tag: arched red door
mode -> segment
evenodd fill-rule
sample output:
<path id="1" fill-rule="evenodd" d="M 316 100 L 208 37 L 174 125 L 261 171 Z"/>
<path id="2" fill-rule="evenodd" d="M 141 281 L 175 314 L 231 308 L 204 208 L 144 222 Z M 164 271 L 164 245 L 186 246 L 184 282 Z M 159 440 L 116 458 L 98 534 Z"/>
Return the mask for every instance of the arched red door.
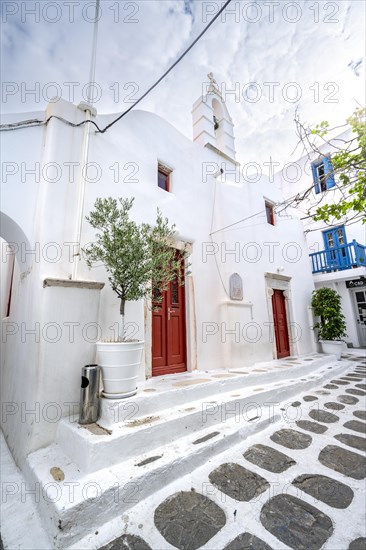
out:
<path id="1" fill-rule="evenodd" d="M 285 298 L 282 290 L 274 290 L 272 298 L 272 303 L 274 323 L 274 330 L 276 342 L 277 356 L 278 359 L 290 356 L 290 350 L 288 329 L 287 322 Z"/>

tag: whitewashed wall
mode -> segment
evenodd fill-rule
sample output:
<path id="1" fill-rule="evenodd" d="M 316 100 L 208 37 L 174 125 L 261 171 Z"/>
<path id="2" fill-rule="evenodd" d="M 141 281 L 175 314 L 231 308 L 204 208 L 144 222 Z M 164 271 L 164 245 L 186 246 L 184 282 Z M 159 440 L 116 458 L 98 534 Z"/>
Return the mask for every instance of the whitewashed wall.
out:
<path id="1" fill-rule="evenodd" d="M 283 215 L 277 218 L 275 227 L 268 224 L 264 212 L 264 197 L 274 202 L 281 201 L 282 196 L 275 185 L 264 178 L 249 184 L 230 172 L 236 165 L 209 148 L 204 148 L 183 136 L 167 122 L 150 113 L 135 110 L 105 134 L 91 132 L 89 159 L 91 169 L 85 189 L 84 217 L 92 208 L 96 197 L 136 197 L 132 215 L 137 221 L 154 222 L 157 206 L 177 227 L 177 239 L 192 243 L 191 276 L 187 291 L 191 325 L 188 330 L 189 368 L 209 369 L 248 365 L 275 358 L 275 347 L 265 273 L 285 277 L 289 280 L 289 315 L 294 328 L 293 352 L 302 354 L 314 351 L 313 335 L 309 325 L 308 310 L 313 284 L 302 224 Z M 35 421 L 31 414 L 21 418 L 17 405 L 24 402 L 30 410 L 38 402 L 42 410 L 51 402 L 60 405 L 62 415 L 70 414 L 69 402 L 78 401 L 80 368 L 94 359 L 95 348 L 91 334 L 86 339 L 83 326 L 99 323 L 103 337 L 114 336 L 110 328 L 119 318 L 118 300 L 107 284 L 101 292 L 63 288 L 43 288 L 43 280 L 48 277 L 69 280 L 72 276 L 75 260 L 70 252 L 77 235 L 76 214 L 83 128 L 73 129 L 54 119 L 46 127 L 7 133 L 4 138 L 9 147 L 5 160 L 38 162 L 42 165 L 56 163 L 61 169 L 61 177 L 51 184 L 49 180 L 52 174 L 42 174 L 35 185 L 27 177 L 23 187 L 14 176 L 11 185 L 6 186 L 5 212 L 22 230 L 32 246 L 39 242 L 41 253 L 31 257 L 28 267 L 18 264 L 14 279 L 13 307 L 5 331 L 25 323 L 28 328 L 39 322 L 42 330 L 38 341 L 30 334 L 22 342 L 21 331 L 7 335 L 2 366 L 3 395 L 11 404 L 3 428 L 13 453 L 20 465 L 29 452 L 52 441 L 57 424 L 42 413 Z M 251 302 L 253 307 L 228 305 L 229 275 L 238 272 L 244 281 L 244 302 Z M 127 305 L 127 318 L 139 326 L 138 337 L 146 337 L 151 328 L 144 325 L 145 307 L 142 302 Z M 54 113 L 78 123 L 85 115 L 73 105 L 61 101 L 49 107 L 47 115 Z M 171 194 L 157 187 L 157 161 L 164 162 L 173 169 Z M 108 282 L 103 268 L 89 269 L 82 259 L 78 268 L 78 280 Z M 82 245 L 93 239 L 93 232 L 84 219 L 82 230 Z M 224 175 L 216 179 L 211 175 L 205 176 L 206 170 L 212 171 L 217 168 L 224 168 Z M 98 116 L 97 123 L 104 127 L 114 116 Z M 51 324 L 57 324 L 61 330 L 61 338 L 56 340 Z M 75 340 L 70 339 L 69 328 L 73 323 L 77 327 Z M 235 323 L 239 323 L 239 337 L 225 332 L 235 330 Z M 74 180 L 70 175 L 70 161 L 76 165 Z M 141 366 L 140 379 L 145 378 L 145 363 Z M 218 249 L 217 258 L 207 253 Z M 215 333 L 206 335 L 207 327 Z M 222 228 L 235 223 L 228 231 Z M 120 176 L 115 180 L 117 168 Z M 44 327 L 51 332 L 42 333 Z"/>

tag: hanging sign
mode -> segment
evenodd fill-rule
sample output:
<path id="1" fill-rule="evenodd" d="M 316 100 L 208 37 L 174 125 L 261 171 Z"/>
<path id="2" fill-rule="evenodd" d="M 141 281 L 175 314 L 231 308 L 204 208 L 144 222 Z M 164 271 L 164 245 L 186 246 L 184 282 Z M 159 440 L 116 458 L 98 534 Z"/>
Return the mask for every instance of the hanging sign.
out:
<path id="1" fill-rule="evenodd" d="M 356 280 L 352 280 L 346 281 L 346 287 L 349 288 L 355 288 L 366 287 L 366 279 L 354 279 Z"/>

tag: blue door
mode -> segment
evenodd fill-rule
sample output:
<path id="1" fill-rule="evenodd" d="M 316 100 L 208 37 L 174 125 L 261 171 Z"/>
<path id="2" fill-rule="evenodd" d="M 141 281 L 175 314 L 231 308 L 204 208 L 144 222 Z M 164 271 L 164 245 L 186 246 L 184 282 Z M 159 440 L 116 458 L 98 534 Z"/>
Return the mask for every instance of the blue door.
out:
<path id="1" fill-rule="evenodd" d="M 330 270 L 339 269 L 347 269 L 350 264 L 349 253 L 344 225 L 330 230 L 324 231 L 323 235 L 325 247 L 327 264 Z"/>

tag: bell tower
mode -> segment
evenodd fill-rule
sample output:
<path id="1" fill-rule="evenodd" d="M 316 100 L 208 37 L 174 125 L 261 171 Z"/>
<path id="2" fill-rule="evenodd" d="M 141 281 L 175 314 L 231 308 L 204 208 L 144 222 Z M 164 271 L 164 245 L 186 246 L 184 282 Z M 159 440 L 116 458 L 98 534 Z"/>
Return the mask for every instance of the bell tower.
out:
<path id="1" fill-rule="evenodd" d="M 233 123 L 217 83 L 212 72 L 207 75 L 209 80 L 206 94 L 201 96 L 194 104 L 192 109 L 193 129 L 193 140 L 203 146 L 205 146 L 209 144 L 234 160 L 236 155 L 235 148 L 234 128 Z"/>

